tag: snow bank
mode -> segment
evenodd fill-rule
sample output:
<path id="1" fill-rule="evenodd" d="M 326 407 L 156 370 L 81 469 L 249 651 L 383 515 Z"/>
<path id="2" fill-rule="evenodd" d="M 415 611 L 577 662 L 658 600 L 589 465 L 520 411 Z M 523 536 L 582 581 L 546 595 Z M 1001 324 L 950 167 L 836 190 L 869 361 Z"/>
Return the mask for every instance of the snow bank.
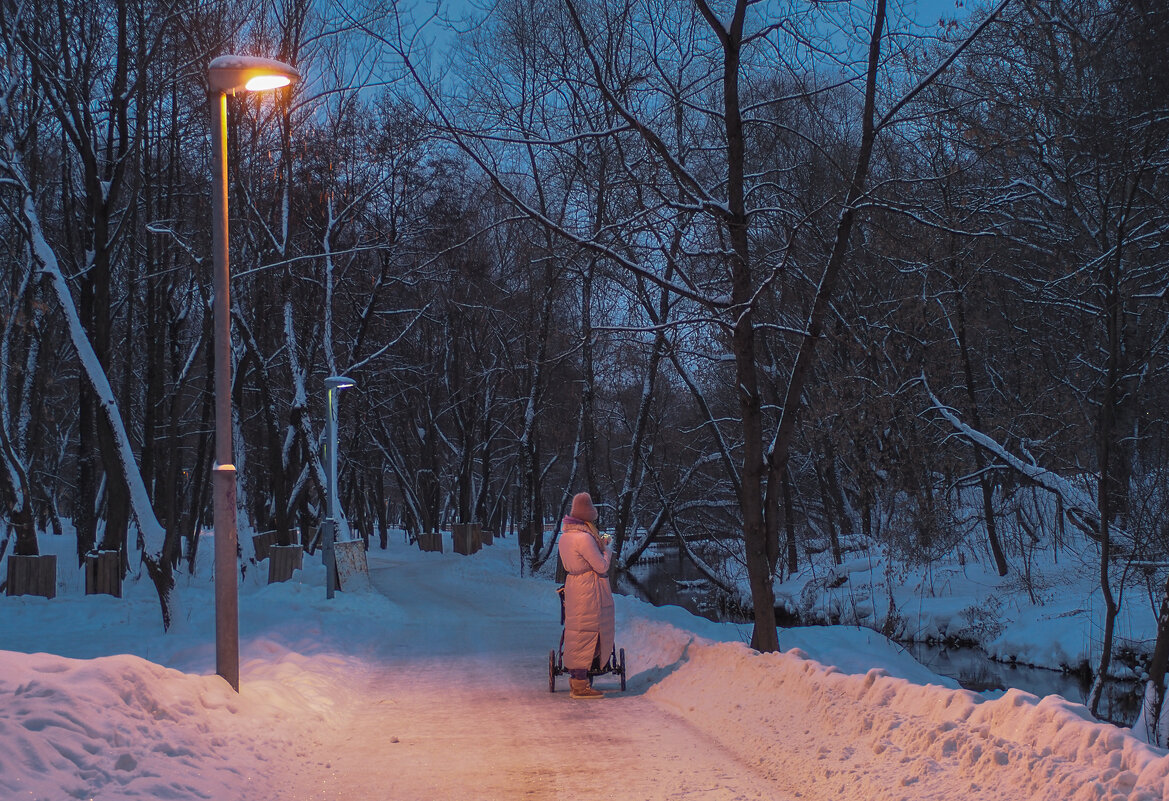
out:
<path id="1" fill-rule="evenodd" d="M 81 661 L 47 654 L 28 654 L 0 651 L 0 694 L 7 699 L 0 709 L 0 797 L 37 799 L 148 798 L 241 798 L 247 787 L 270 787 L 283 759 L 296 753 L 296 736 L 306 722 L 320 722 L 337 700 L 322 676 L 287 658 L 275 664 L 269 676 L 245 683 L 238 696 L 219 677 L 188 675 L 127 654 Z"/>
<path id="2" fill-rule="evenodd" d="M 261 638 L 249 643 L 238 695 L 216 675 L 192 675 L 127 654 L 84 659 L 0 651 L 0 695 L 8 699 L 0 708 L 0 797 L 35 801 L 157 799 L 245 799 L 272 801 L 289 797 L 284 791 L 292 766 L 320 765 L 325 756 L 310 752 L 324 734 L 336 734 L 355 708 L 366 701 L 359 688 L 372 667 L 365 659 L 339 653 L 301 654 L 276 641 Z"/>
<path id="3" fill-rule="evenodd" d="M 522 682 L 508 701 L 540 725 L 539 705 L 562 700 L 547 693 L 545 659 L 560 629 L 553 583 L 518 575 L 518 552 L 504 543 L 474 556 L 422 553 L 394 540 L 391 549 L 367 554 L 396 601 L 378 592 L 342 593 L 326 602 L 323 566 L 314 558 L 288 583 L 266 586 L 259 570 L 249 569 L 240 589 L 241 693 L 237 696 L 215 675 L 210 570 L 181 578 L 185 613 L 177 626 L 163 635 L 150 582 L 129 580 L 123 600 L 84 595 L 75 573 L 63 570 L 57 599 L 0 598 L 0 645 L 0 678 L 0 799 L 128 801 L 138 799 L 310 799 L 312 788 L 335 778 L 337 753 L 353 735 L 345 727 L 360 710 L 409 708 L 409 681 L 391 698 L 369 681 L 377 672 L 424 673 L 436 663 L 458 664 L 472 639 L 492 664 L 515 655 L 530 668 L 530 688 Z M 617 597 L 617 645 L 627 650 L 628 690 L 589 707 L 588 716 L 619 715 L 615 706 L 649 699 L 716 740 L 775 786 L 774 798 L 1044 801 L 1152 801 L 1169 796 L 1169 756 L 1116 727 L 1092 722 L 1083 705 L 1013 691 L 990 701 L 928 671 L 900 648 L 869 629 L 839 626 L 811 627 L 781 632 L 785 653 L 760 655 L 747 647 L 750 627 L 704 621 L 677 607 L 655 608 L 631 598 Z M 471 782 L 479 769 L 471 755 L 451 754 Z M 392 733 L 406 727 L 401 719 L 374 717 Z M 440 625 L 441 621 L 465 620 L 473 609 L 474 626 Z M 630 732 L 627 746 L 636 754 L 640 732 Z M 472 662 L 464 673 L 471 682 L 482 664 Z M 66 555 L 66 538 L 47 538 Z"/>
<path id="4" fill-rule="evenodd" d="M 941 642 L 954 639 L 976 643 L 990 658 L 1059 670 L 1099 664 L 1105 603 L 1098 584 L 1099 568 L 1095 544 L 1081 538 L 1074 540 L 1074 547 L 1035 549 L 1025 559 L 1014 557 L 1007 577 L 999 577 L 989 557 L 964 543 L 933 564 L 909 567 L 878 544 L 867 543 L 871 556 L 848 559 L 837 567 L 827 552 L 775 587 L 777 604 L 807 623 L 858 625 L 892 632 L 900 640 Z M 1113 592 L 1123 599 L 1115 630 L 1115 647 L 1150 654 L 1156 633 L 1156 610 L 1141 574 L 1116 568 L 1116 576 L 1127 575 L 1126 591 L 1122 594 L 1119 580 Z M 1138 678 L 1122 661 L 1112 660 L 1113 676 L 1120 678 Z"/>
<path id="5" fill-rule="evenodd" d="M 647 692 L 650 698 L 676 712 L 792 792 L 815 785 L 818 796 L 875 799 L 953 799 L 957 797 L 1014 801 L 1159 801 L 1169 795 L 1169 755 L 1138 741 L 1125 730 L 1090 720 L 1086 708 L 1053 695 L 1044 699 L 1014 690 L 993 701 L 966 690 L 916 684 L 876 667 L 863 674 L 849 674 L 815 661 L 798 649 L 776 654 L 759 654 L 740 644 L 688 641 L 684 658 Z"/>

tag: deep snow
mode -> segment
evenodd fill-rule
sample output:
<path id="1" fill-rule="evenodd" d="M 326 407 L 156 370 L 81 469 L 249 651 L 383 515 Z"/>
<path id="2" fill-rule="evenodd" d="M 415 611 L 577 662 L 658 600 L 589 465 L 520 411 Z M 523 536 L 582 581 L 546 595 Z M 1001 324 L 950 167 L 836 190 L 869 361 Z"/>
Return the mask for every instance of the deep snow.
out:
<path id="1" fill-rule="evenodd" d="M 761 655 L 744 646 L 750 630 L 618 596 L 618 645 L 628 652 L 629 688 L 596 702 L 571 702 L 561 679 L 558 693 L 548 693 L 547 663 L 560 631 L 554 584 L 519 576 L 516 542 L 507 538 L 469 558 L 447 554 L 424 554 L 395 539 L 388 551 L 369 552 L 373 589 L 325 599 L 323 570 L 313 557 L 291 583 L 265 586 L 262 567 L 249 566 L 240 588 L 241 691 L 237 696 L 215 675 L 211 565 L 181 580 L 182 617 L 172 633 L 161 633 L 156 598 L 148 581 L 129 579 L 125 599 L 83 595 L 80 571 L 70 571 L 72 539 L 41 537 L 44 551 L 60 551 L 58 598 L 0 598 L 0 799 L 476 799 L 532 798 L 1003 799 L 1162 799 L 1169 795 L 1169 756 L 1116 727 L 1092 721 L 1084 708 L 1055 696 L 1041 699 L 1015 690 L 990 701 L 926 670 L 900 648 L 867 629 L 816 626 L 781 632 L 782 653 Z M 615 691 L 615 679 L 604 676 L 597 686 Z"/>
<path id="2" fill-rule="evenodd" d="M 1048 494 L 1036 488 L 1019 488 L 1006 497 L 995 495 L 1000 532 L 1010 568 L 1006 577 L 997 576 L 987 545 L 975 490 L 964 490 L 956 504 L 969 529 L 954 525 L 953 542 L 928 563 L 911 565 L 908 559 L 858 535 L 841 539 L 850 551 L 839 566 L 826 549 L 801 565 L 800 571 L 775 585 L 776 603 L 805 622 L 842 622 L 892 631 L 899 641 L 972 641 L 992 659 L 1059 670 L 1097 667 L 1102 649 L 1105 604 L 1099 584 L 1099 546 L 1069 526 L 1058 539 L 1051 530 L 1060 516 Z M 1121 562 L 1112 569 L 1113 595 L 1122 601 L 1116 624 L 1114 648 L 1151 655 L 1156 636 L 1156 618 L 1164 577 Z M 1125 660 L 1112 660 L 1111 675 L 1124 679 L 1141 678 Z M 1042 536 L 1034 540 L 1018 520 L 1027 518 Z M 892 515 L 885 528 L 910 528 L 909 523 Z"/>

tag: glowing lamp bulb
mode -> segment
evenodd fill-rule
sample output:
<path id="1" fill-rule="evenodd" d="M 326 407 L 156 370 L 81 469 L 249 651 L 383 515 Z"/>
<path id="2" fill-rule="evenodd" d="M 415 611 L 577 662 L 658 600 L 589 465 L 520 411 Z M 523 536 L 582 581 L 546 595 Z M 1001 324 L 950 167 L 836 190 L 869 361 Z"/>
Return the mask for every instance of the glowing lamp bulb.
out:
<path id="1" fill-rule="evenodd" d="M 245 85 L 245 89 L 249 91 L 262 91 L 274 89 L 286 86 L 290 84 L 291 80 L 288 76 L 282 75 L 259 75 L 249 79 Z"/>
<path id="2" fill-rule="evenodd" d="M 235 55 L 223 55 L 212 60 L 208 67 L 208 86 L 212 91 L 233 95 L 242 90 L 254 92 L 268 90 L 283 87 L 300 78 L 299 72 L 292 66 L 279 61 L 265 58 Z"/>

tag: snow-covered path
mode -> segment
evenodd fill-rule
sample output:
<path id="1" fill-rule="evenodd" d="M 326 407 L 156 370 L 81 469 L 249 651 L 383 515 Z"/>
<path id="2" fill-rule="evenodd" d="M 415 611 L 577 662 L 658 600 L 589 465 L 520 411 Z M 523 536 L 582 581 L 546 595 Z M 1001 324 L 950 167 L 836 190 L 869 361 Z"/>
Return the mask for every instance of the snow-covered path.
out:
<path id="1" fill-rule="evenodd" d="M 380 664 L 354 677 L 354 691 L 362 699 L 343 724 L 322 735 L 311 750 L 316 757 L 283 774 L 279 797 L 309 801 L 485 799 L 782 799 L 787 797 L 710 737 L 643 697 L 649 679 L 634 677 L 623 694 L 612 676 L 599 678 L 596 686 L 613 691 L 601 701 L 570 701 L 565 677 L 559 677 L 556 694 L 548 693 L 546 651 L 557 643 L 560 629 L 555 595 L 515 614 L 514 596 L 493 598 L 500 588 L 459 582 L 456 596 L 439 572 L 453 569 L 450 559 L 401 563 L 379 561 L 370 573 L 375 588 L 397 605 L 411 609 L 410 621 L 394 631 L 381 654 Z M 399 570 L 412 571 L 408 583 L 394 581 Z"/>
<path id="2" fill-rule="evenodd" d="M 493 801 L 497 799 L 753 799 L 817 801 L 1159 801 L 1169 798 L 1169 753 L 1144 744 L 1126 730 L 1093 721 L 1082 705 L 1012 690 L 997 699 L 955 688 L 873 631 L 837 626 L 784 630 L 782 653 L 758 654 L 744 644 L 749 628 L 696 618 L 677 607 L 656 608 L 623 596 L 617 599 L 617 642 L 627 653 L 629 688 L 598 701 L 572 701 L 561 677 L 557 694 L 547 691 L 547 656 L 560 636 L 559 605 L 552 582 L 520 577 L 514 539 L 471 557 L 424 553 L 402 543 L 369 552 L 373 588 L 350 588 L 327 601 L 319 555 L 288 583 L 267 585 L 260 566 L 241 576 L 241 687 L 237 695 L 215 674 L 210 569 L 200 570 L 182 583 L 188 613 L 165 635 L 157 624 L 157 598 L 148 580 L 128 582 L 124 599 L 84 595 L 77 573 L 68 573 L 57 598 L 0 598 L 0 800 L 203 801 Z M 597 684 L 615 691 L 617 679 L 603 676 Z"/>

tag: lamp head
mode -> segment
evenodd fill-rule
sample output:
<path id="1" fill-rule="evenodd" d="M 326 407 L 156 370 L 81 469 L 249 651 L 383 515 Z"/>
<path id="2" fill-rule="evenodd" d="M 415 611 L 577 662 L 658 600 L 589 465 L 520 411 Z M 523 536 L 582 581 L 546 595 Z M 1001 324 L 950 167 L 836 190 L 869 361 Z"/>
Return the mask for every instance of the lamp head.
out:
<path id="1" fill-rule="evenodd" d="M 351 378 L 344 376 L 331 376 L 325 379 L 325 384 L 328 389 L 333 390 L 339 390 L 356 386 L 356 382 Z"/>
<path id="2" fill-rule="evenodd" d="M 233 95 L 239 91 L 263 91 L 285 86 L 300 78 L 300 74 L 294 67 L 276 60 L 256 57 L 233 55 L 223 55 L 212 60 L 208 69 L 208 76 L 210 88 L 215 91 Z"/>

